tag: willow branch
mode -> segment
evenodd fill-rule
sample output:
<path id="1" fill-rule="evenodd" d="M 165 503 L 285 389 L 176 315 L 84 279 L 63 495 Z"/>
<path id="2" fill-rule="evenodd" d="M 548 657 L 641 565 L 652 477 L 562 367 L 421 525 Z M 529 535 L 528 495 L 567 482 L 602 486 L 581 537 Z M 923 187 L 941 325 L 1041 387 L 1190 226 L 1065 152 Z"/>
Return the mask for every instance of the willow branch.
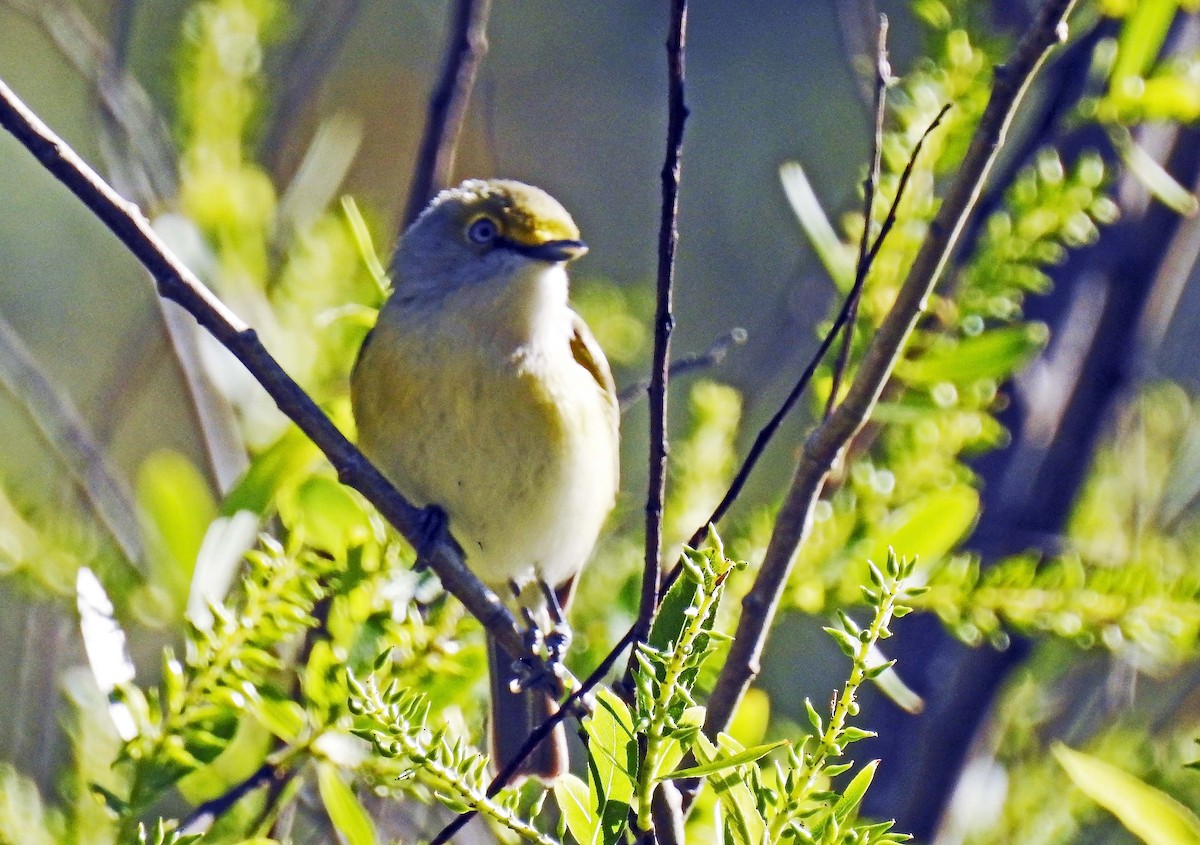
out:
<path id="1" fill-rule="evenodd" d="M 437 192 L 449 184 L 470 98 L 479 67 L 488 49 L 487 27 L 492 0 L 457 0 L 454 4 L 442 72 L 430 98 L 428 118 L 420 146 L 403 220 L 403 229 L 411 224 Z"/>
<path id="2" fill-rule="evenodd" d="M 520 654 L 526 651 L 521 631 L 499 598 L 479 581 L 466 566 L 461 552 L 441 520 L 432 532 L 429 511 L 410 504 L 364 456 L 266 350 L 256 332 L 219 301 L 163 243 L 136 205 L 123 199 L 0 81 L 0 123 L 101 220 L 154 277 L 159 295 L 178 304 L 227 348 L 265 389 L 280 409 L 318 446 L 336 470 L 341 481 L 362 493 L 397 530 L 412 542 L 422 560 L 439 576 L 445 588 L 457 597 L 512 653 Z"/>
<path id="3" fill-rule="evenodd" d="M 991 96 L 962 163 L 891 309 L 876 333 L 843 403 L 808 437 L 754 585 L 745 598 L 734 642 L 708 704 L 705 731 L 710 737 L 726 729 L 747 688 L 759 672 L 761 654 L 791 569 L 795 553 L 810 531 L 813 510 L 829 472 L 843 450 L 868 419 L 972 211 L 1026 89 L 1052 47 L 1065 38 L 1065 20 L 1074 0 L 1048 0 L 1018 45 L 1008 63 L 996 68 Z"/>

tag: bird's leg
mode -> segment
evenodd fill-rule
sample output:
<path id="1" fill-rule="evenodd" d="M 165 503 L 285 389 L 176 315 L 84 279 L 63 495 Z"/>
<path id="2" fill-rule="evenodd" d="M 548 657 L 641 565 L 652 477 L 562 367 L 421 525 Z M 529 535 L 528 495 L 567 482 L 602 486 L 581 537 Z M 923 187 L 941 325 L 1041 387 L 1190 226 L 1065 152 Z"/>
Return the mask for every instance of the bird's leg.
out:
<path id="1" fill-rule="evenodd" d="M 546 600 L 551 626 L 545 637 L 548 667 L 561 680 L 564 676 L 564 666 L 563 662 L 572 638 L 572 632 L 565 618 L 563 607 L 555 590 L 545 580 L 538 578 L 538 584 Z"/>
<path id="2" fill-rule="evenodd" d="M 530 608 L 520 605 L 520 613 L 525 622 L 524 638 L 525 654 L 514 660 L 511 666 L 513 677 L 510 683 L 511 691 L 516 694 L 539 684 L 546 683 L 546 677 L 549 671 L 548 666 L 540 659 L 547 649 L 547 644 L 538 621 Z M 522 587 L 515 579 L 509 579 L 508 586 L 519 605 L 521 599 Z"/>

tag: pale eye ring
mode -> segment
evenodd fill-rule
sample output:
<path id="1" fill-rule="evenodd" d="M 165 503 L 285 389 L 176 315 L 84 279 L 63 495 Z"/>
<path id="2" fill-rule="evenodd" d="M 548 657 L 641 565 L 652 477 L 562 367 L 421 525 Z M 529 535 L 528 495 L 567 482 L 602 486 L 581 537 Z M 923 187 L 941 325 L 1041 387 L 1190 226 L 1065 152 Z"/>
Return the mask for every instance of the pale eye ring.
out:
<path id="1" fill-rule="evenodd" d="M 488 217 L 480 217 L 471 223 L 466 230 L 466 236 L 470 242 L 480 245 L 490 244 L 499 236 L 499 228 L 496 222 Z"/>

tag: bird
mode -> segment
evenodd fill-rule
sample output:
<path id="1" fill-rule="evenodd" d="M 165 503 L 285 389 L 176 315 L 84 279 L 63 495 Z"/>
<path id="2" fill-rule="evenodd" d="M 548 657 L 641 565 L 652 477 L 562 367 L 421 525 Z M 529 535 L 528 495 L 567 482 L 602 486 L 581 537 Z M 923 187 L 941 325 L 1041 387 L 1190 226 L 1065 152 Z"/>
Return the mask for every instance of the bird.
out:
<path id="1" fill-rule="evenodd" d="M 559 202 L 539 188 L 511 179 L 470 180 L 439 193 L 403 234 L 392 257 L 393 290 L 361 348 L 351 378 L 351 400 L 360 449 L 399 490 L 417 505 L 440 507 L 471 571 L 530 619 L 544 624 L 570 603 L 580 573 L 591 555 L 619 491 L 619 409 L 611 368 L 590 329 L 570 305 L 567 265 L 587 252 L 573 218 Z M 503 771 L 517 756 L 533 730 L 556 711 L 557 703 L 546 689 L 517 680 L 517 659 L 488 635 L 491 694 L 488 741 L 493 771 Z M 568 769 L 565 735 L 561 723 L 515 771 L 512 783 L 533 777 L 548 783 Z"/>

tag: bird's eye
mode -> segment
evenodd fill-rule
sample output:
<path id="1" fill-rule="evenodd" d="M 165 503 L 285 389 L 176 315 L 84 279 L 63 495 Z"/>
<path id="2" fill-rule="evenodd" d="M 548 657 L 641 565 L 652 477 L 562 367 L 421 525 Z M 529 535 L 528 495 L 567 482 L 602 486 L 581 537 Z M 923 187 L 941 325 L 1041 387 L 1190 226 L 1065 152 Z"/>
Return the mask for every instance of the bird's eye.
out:
<path id="1" fill-rule="evenodd" d="M 476 244 L 485 245 L 494 241 L 499 233 L 499 228 L 495 221 L 488 217 L 480 217 L 471 223 L 466 230 L 466 235 L 469 241 Z"/>

